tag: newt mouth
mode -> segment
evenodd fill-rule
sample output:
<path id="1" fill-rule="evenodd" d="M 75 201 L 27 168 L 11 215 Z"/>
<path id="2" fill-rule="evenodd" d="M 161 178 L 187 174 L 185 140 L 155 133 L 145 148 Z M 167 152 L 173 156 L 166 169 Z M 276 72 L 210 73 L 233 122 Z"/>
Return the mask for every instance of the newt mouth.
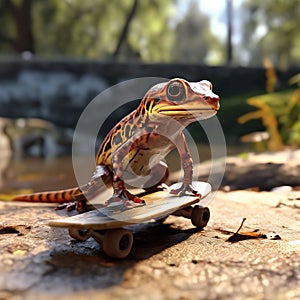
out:
<path id="1" fill-rule="evenodd" d="M 206 114 L 209 112 L 216 114 L 218 110 L 219 109 L 213 108 L 203 108 L 199 109 L 193 108 L 183 108 L 181 109 L 177 107 L 171 108 L 169 107 L 165 109 L 158 110 L 158 113 L 161 114 L 172 116 L 177 115 L 199 115 Z"/>
<path id="2" fill-rule="evenodd" d="M 211 103 L 195 101 L 190 101 L 192 102 L 184 103 L 176 105 L 168 103 L 163 103 L 159 105 L 155 109 L 157 113 L 167 115 L 189 115 L 187 114 L 196 115 L 207 114 L 208 112 L 212 112 L 216 113 L 219 110 L 220 106 L 219 101 L 215 101 Z"/>
<path id="3" fill-rule="evenodd" d="M 157 114 L 177 120 L 180 122 L 180 120 L 184 120 L 184 122 L 189 121 L 187 120 L 194 121 L 198 120 L 199 121 L 207 119 L 212 117 L 216 115 L 217 113 L 217 109 L 211 108 L 208 108 L 204 109 L 180 109 L 164 110 L 160 110 Z"/>

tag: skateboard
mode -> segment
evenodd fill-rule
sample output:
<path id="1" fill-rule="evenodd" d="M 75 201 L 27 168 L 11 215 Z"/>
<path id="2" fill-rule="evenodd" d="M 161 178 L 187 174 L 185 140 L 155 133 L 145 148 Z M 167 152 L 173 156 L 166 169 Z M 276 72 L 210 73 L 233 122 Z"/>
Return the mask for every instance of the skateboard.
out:
<path id="1" fill-rule="evenodd" d="M 210 217 L 210 212 L 208 208 L 200 205 L 194 205 L 205 198 L 210 193 L 212 189 L 209 183 L 198 181 L 192 183 L 194 189 L 201 194 L 201 199 L 193 195 L 184 195 L 182 196 L 172 195 L 167 191 L 159 191 L 144 195 L 141 199 L 145 200 L 145 204 L 126 209 L 121 203 L 117 202 L 106 207 L 70 217 L 50 221 L 49 225 L 53 227 L 59 227 L 68 228 L 69 235 L 76 240 L 84 242 L 91 237 L 101 245 L 105 254 L 111 257 L 118 258 L 124 258 L 128 256 L 131 250 L 133 243 L 133 234 L 131 230 L 122 227 L 130 225 L 147 222 L 154 220 L 161 221 L 170 215 L 181 216 L 191 219 L 192 224 L 201 229 L 207 225 Z M 177 183 L 170 186 L 170 190 L 180 187 L 181 183 Z"/>

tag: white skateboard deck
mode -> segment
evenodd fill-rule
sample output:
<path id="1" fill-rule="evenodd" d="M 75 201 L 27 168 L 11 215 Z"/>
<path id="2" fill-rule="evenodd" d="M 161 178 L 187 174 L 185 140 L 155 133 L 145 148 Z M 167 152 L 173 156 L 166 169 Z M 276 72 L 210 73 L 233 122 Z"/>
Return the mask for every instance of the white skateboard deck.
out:
<path id="1" fill-rule="evenodd" d="M 136 207 L 124 210 L 120 209 L 120 205 L 110 205 L 107 207 L 70 217 L 50 221 L 49 225 L 53 227 L 75 228 L 83 230 L 88 229 L 98 230 L 118 228 L 135 223 L 141 223 L 149 221 L 153 219 L 161 219 L 183 208 L 201 202 L 210 193 L 212 189 L 210 184 L 205 182 L 195 181 L 193 183 L 193 188 L 202 195 L 201 199 L 195 196 L 191 195 L 178 196 L 169 194 L 167 191 L 159 191 L 140 197 L 145 201 L 145 205 L 136 206 Z M 178 183 L 171 186 L 170 189 L 177 189 L 182 183 Z"/>

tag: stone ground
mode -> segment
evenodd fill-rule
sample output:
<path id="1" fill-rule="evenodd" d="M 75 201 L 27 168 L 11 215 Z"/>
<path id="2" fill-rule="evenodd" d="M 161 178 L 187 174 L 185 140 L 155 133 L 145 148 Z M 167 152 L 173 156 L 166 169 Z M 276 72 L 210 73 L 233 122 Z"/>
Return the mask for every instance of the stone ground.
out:
<path id="1" fill-rule="evenodd" d="M 195 230 L 189 220 L 170 216 L 164 224 L 154 223 L 134 226 L 135 240 L 133 251 L 127 259 L 117 260 L 105 256 L 96 242 L 92 240 L 82 243 L 73 241 L 64 229 L 47 227 L 47 220 L 63 216 L 65 212 L 56 212 L 48 205 L 35 205 L 0 203 L 1 215 L 0 243 L 1 247 L 0 276 L 0 299 L 76 299 L 237 299 L 300 299 L 300 192 L 286 192 L 280 193 L 266 192 L 236 191 L 227 193 L 219 191 L 210 206 L 211 219 L 207 227 L 202 231 Z M 252 232 L 258 229 L 261 233 L 266 234 L 266 238 L 244 239 L 243 231 Z M 246 220 L 239 236 L 233 236 L 239 227 L 243 218 Z"/>
<path id="2" fill-rule="evenodd" d="M 59 218 L 66 215 L 65 211 L 55 211 L 51 205 L 0 202 L 0 299 L 73 299 L 241 299 L 300 299 L 300 191 L 284 189 L 280 192 L 239 190 L 226 192 L 220 190 L 209 205 L 211 212 L 211 218 L 207 227 L 201 231 L 195 229 L 187 219 L 171 216 L 162 224 L 154 222 L 132 226 L 135 239 L 133 249 L 128 258 L 121 260 L 113 259 L 104 255 L 99 245 L 93 239 L 82 243 L 72 240 L 65 229 L 51 228 L 46 224 L 50 219 Z M 246 220 L 238 235 L 234 234 L 240 226 L 244 217 Z"/>

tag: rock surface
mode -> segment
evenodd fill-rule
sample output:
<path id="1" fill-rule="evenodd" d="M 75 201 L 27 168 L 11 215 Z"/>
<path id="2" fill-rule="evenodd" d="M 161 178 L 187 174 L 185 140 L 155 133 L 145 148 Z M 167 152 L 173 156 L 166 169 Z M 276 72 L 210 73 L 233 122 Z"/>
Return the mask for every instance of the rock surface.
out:
<path id="1" fill-rule="evenodd" d="M 216 192 L 208 205 L 211 212 L 211 218 L 207 227 L 200 231 L 193 227 L 189 219 L 170 216 L 163 224 L 154 222 L 131 226 L 134 232 L 134 247 L 128 258 L 121 260 L 113 259 L 105 256 L 100 246 L 92 239 L 82 243 L 72 240 L 65 229 L 51 228 L 47 225 L 49 220 L 66 216 L 67 211 L 55 211 L 52 205 L 0 202 L 0 299 L 67 299 L 263 299 L 300 299 L 300 203 L 299 178 L 300 150 L 268 154 L 250 155 L 246 157 L 229 157 L 223 182 L 223 191 Z M 71 171 L 60 161 L 60 170 L 64 170 L 67 174 L 62 174 L 56 169 L 47 169 L 43 166 L 43 172 L 49 177 L 41 178 L 45 189 L 53 187 L 62 188 L 70 178 Z M 41 184 L 38 177 L 25 173 L 20 178 L 13 175 L 15 187 L 17 177 L 21 180 L 33 178 L 37 189 Z M 205 179 L 209 173 L 209 163 L 200 165 L 200 175 Z M 8 174 L 6 174 L 4 186 L 9 187 Z M 242 228 L 238 230 L 244 218 L 246 218 Z M 238 190 L 242 188 L 248 188 L 252 190 Z M 31 169 L 26 165 L 23 169 Z M 276 187 L 273 191 L 265 191 Z M 258 192 L 253 190 L 265 190 Z"/>
<path id="2" fill-rule="evenodd" d="M 270 190 L 279 186 L 285 186 L 300 187 L 300 150 L 287 149 L 287 150 L 275 152 L 253 153 L 244 153 L 239 156 L 230 156 L 225 159 L 221 159 L 214 162 L 215 170 L 211 170 L 212 166 L 211 161 L 207 161 L 200 164 L 197 168 L 200 180 L 211 182 L 216 177 L 222 177 L 221 187 L 228 191 L 229 190 L 251 189 L 256 190 Z M 180 172 L 174 172 L 171 177 L 171 181 L 177 181 L 180 177 Z M 207 180 L 210 174 L 211 180 Z M 223 169 L 226 173 L 222 173 Z"/>
<path id="3" fill-rule="evenodd" d="M 171 216 L 162 224 L 154 222 L 146 224 L 132 226 L 135 233 L 135 240 L 133 250 L 127 259 L 121 260 L 112 259 L 104 255 L 99 245 L 93 239 L 82 243 L 72 240 L 65 229 L 51 228 L 47 226 L 48 220 L 65 216 L 65 211 L 55 212 L 52 206 L 39 204 L 27 204 L 0 202 L 0 299 L 75 299 L 257 299 L 300 299 L 300 191 L 276 192 L 232 191 L 234 192 L 217 192 L 209 205 L 211 212 L 211 219 L 208 225 L 203 231 L 199 231 L 192 226 L 189 220 Z M 267 236 L 263 238 L 244 239 L 242 238 L 232 239 L 233 233 L 237 231 L 243 218 L 247 218 L 239 234 L 258 230 Z"/>

